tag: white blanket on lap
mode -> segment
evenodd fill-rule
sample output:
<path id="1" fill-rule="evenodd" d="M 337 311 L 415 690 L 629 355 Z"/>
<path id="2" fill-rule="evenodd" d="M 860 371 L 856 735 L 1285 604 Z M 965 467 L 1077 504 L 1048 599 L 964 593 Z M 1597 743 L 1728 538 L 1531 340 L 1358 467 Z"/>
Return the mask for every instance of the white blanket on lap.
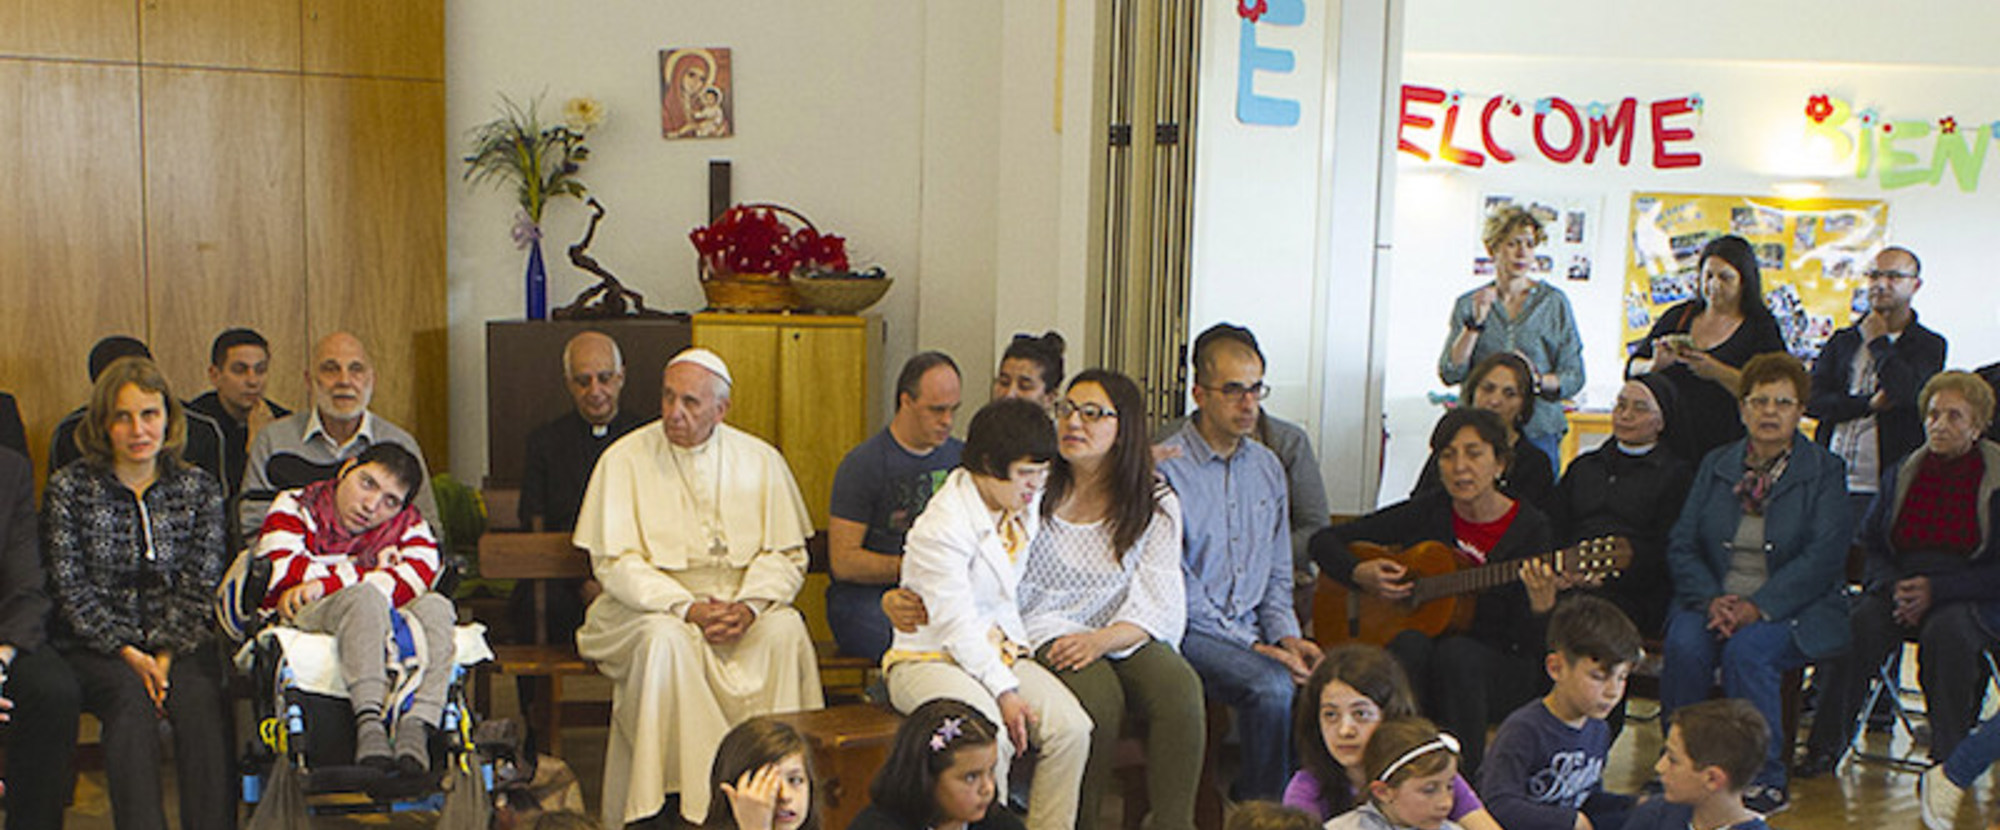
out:
<path id="1" fill-rule="evenodd" d="M 235 655 L 235 662 L 240 671 L 250 672 L 254 659 L 254 645 L 270 638 L 276 639 L 294 676 L 294 682 L 300 690 L 342 699 L 347 697 L 346 686 L 341 676 L 335 635 L 308 633 L 288 626 L 274 625 L 263 629 L 253 641 L 245 644 Z M 494 658 L 493 653 L 487 643 L 484 624 L 478 622 L 455 626 L 456 662 L 462 666 L 469 666 Z M 412 626 L 413 635 L 421 636 L 421 628 Z"/>

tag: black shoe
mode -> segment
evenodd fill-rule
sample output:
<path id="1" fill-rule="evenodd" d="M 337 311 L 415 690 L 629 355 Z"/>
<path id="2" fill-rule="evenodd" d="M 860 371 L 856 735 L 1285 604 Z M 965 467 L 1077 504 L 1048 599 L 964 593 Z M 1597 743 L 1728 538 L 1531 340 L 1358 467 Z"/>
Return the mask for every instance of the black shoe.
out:
<path id="1" fill-rule="evenodd" d="M 1786 810 L 1790 807 L 1788 793 L 1784 788 L 1762 785 L 1750 785 L 1743 794 L 1743 803 L 1746 808 L 1762 815 L 1769 816 Z"/>
<path id="2" fill-rule="evenodd" d="M 1792 776 L 1799 778 L 1815 778 L 1834 772 L 1840 761 L 1841 753 L 1809 748 L 1801 754 L 1793 765 Z"/>
<path id="3" fill-rule="evenodd" d="M 394 738 L 394 757 L 393 764 L 397 772 L 407 777 L 420 777 L 429 771 L 431 735 L 435 730 L 413 718 L 399 723 Z"/>
<path id="4" fill-rule="evenodd" d="M 391 744 L 386 728 L 378 715 L 362 714 L 356 717 L 357 736 L 356 740 L 355 763 L 384 774 L 392 772 L 397 768 L 397 762 L 392 753 Z"/>

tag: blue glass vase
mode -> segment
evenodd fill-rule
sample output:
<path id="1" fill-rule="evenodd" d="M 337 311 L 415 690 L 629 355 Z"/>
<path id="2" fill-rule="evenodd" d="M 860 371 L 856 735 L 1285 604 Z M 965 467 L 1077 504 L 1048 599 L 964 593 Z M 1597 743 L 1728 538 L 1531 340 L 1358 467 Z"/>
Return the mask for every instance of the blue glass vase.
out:
<path id="1" fill-rule="evenodd" d="M 539 238 L 530 243 L 530 253 L 525 277 L 526 307 L 527 320 L 543 320 L 547 318 L 547 275 Z"/>

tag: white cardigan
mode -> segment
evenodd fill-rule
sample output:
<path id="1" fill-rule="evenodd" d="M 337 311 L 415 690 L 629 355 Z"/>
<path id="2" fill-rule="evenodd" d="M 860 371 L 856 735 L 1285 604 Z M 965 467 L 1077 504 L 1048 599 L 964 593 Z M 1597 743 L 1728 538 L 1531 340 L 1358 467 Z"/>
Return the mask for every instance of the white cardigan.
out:
<path id="1" fill-rule="evenodd" d="M 901 586 L 922 596 L 930 621 L 913 633 L 896 631 L 888 662 L 894 662 L 898 653 L 941 653 L 983 685 L 995 697 L 1020 685 L 990 636 L 996 627 L 1007 639 L 1024 646 L 1029 642 L 1018 604 L 1018 590 L 1032 538 L 1040 523 L 1038 498 L 1023 509 L 1024 543 L 1013 562 L 1009 559 L 992 510 L 985 505 L 967 469 L 953 470 L 908 531 L 901 567 Z"/>

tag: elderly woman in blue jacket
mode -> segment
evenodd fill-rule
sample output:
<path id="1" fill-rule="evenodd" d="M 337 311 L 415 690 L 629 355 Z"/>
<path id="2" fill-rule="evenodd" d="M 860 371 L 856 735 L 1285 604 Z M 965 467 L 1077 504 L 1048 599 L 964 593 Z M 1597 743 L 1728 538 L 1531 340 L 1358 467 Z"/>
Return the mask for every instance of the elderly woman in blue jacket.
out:
<path id="1" fill-rule="evenodd" d="M 1696 473 L 1686 504 L 1669 537 L 1668 562 L 1674 585 L 1674 603 L 1668 619 L 1661 685 L 1662 724 L 1676 707 L 1706 699 L 1719 664 L 1724 693 L 1755 705 L 1774 730 L 1764 764 L 1745 790 L 1745 804 L 1766 814 L 1788 806 L 1784 754 L 1793 742 L 1782 733 L 1779 682 L 1784 672 L 1846 650 L 1850 635 L 1842 589 L 1845 559 L 1854 521 L 1847 503 L 1844 462 L 1797 431 L 1811 382 L 1798 360 L 1782 352 L 1754 357 L 1742 368 L 1737 397 L 1747 437 L 1710 451 Z"/>

